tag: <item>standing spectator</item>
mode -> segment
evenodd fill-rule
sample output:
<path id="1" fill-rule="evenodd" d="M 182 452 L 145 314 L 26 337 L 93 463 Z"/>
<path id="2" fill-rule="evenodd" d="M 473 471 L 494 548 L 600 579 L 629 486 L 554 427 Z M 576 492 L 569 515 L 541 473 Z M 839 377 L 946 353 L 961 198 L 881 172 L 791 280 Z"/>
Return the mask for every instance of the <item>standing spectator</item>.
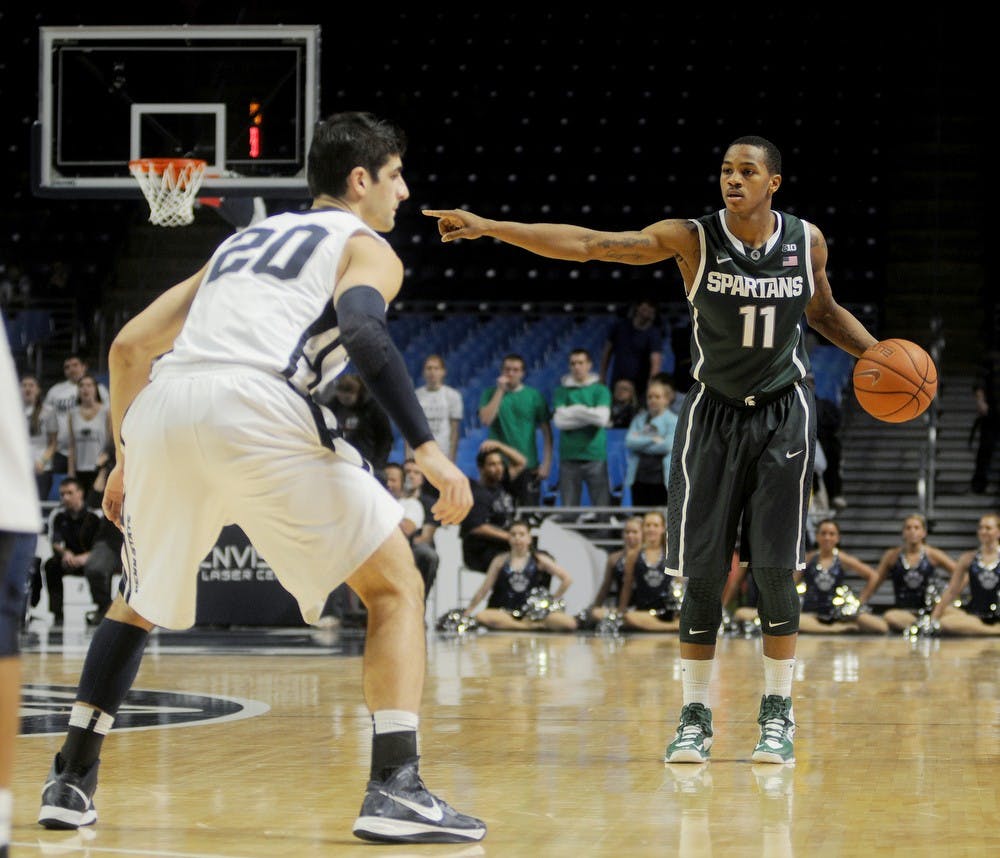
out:
<path id="1" fill-rule="evenodd" d="M 628 428 L 632 420 L 640 410 L 640 406 L 634 383 L 627 379 L 620 379 L 613 385 L 609 428 Z"/>
<path id="2" fill-rule="evenodd" d="M 611 392 L 593 371 L 592 358 L 587 350 L 578 348 L 572 350 L 569 357 L 569 370 L 553 393 L 553 422 L 560 431 L 559 490 L 563 506 L 574 507 L 580 505 L 583 483 L 587 486 L 591 504 L 595 506 L 610 506 L 610 490 L 607 463 L 607 438 L 606 427 L 610 418 Z"/>
<path id="3" fill-rule="evenodd" d="M 543 395 L 535 388 L 524 384 L 525 364 L 523 357 L 517 354 L 507 354 L 502 361 L 501 373 L 495 385 L 484 390 L 480 398 L 479 415 L 482 424 L 489 427 L 489 437 L 517 450 L 527 462 L 512 489 L 518 505 L 537 505 L 540 500 L 541 482 L 547 478 L 551 469 L 553 441 L 549 411 Z M 540 428 L 543 438 L 543 454 L 540 462 L 538 457 L 536 435 Z"/>
<path id="4" fill-rule="evenodd" d="M 627 317 L 618 320 L 610 327 L 603 351 L 600 370 L 601 379 L 613 387 L 615 382 L 623 378 L 630 380 L 634 383 L 639 401 L 643 400 L 646 388 L 651 377 L 660 371 L 662 363 L 662 352 L 665 333 L 659 321 L 656 303 L 648 298 L 639 301 L 631 310 Z"/>
<path id="5" fill-rule="evenodd" d="M 334 387 L 334 396 L 329 406 L 345 439 L 370 463 L 379 479 L 383 481 L 383 472 L 393 445 L 392 427 L 386 414 L 376 401 L 370 397 L 360 376 L 353 373 L 345 373 L 338 378 Z"/>
<path id="6" fill-rule="evenodd" d="M 461 424 L 464 414 L 464 406 L 461 394 L 458 390 L 445 384 L 446 368 L 444 360 L 440 355 L 432 354 L 425 359 L 423 369 L 424 385 L 416 389 L 417 397 L 438 444 L 453 462 L 456 458 Z M 408 447 L 405 452 L 410 456 L 411 452 Z"/>
<path id="7" fill-rule="evenodd" d="M 524 457 L 517 451 L 488 438 L 481 446 L 476 458 L 479 476 L 477 481 L 472 481 L 473 507 L 460 526 L 463 563 L 470 570 L 486 573 L 494 557 L 509 549 L 509 529 L 515 515 L 515 502 L 510 490 L 511 485 L 525 465 Z M 512 464 L 505 463 L 504 450 Z"/>
<path id="8" fill-rule="evenodd" d="M 92 549 L 101 523 L 100 518 L 86 508 L 84 491 L 79 481 L 72 477 L 68 477 L 60 483 L 59 492 L 62 509 L 54 516 L 50 536 L 53 554 L 44 564 L 45 580 L 49 597 L 49 608 L 52 613 L 55 627 L 63 624 L 63 584 L 62 579 L 64 575 L 86 575 L 85 567 L 90 558 Z"/>
<path id="9" fill-rule="evenodd" d="M 67 422 L 70 439 L 68 473 L 79 481 L 86 495 L 92 487 L 100 466 L 106 462 L 108 457 L 107 451 L 112 441 L 110 410 L 106 399 L 102 401 L 98 384 L 92 375 L 83 375 L 78 384 L 78 397 L 76 405 L 69 412 Z"/>
<path id="10" fill-rule="evenodd" d="M 37 378 L 29 373 L 21 377 L 20 386 L 29 439 L 29 447 L 39 498 L 45 500 L 49 496 L 52 480 L 52 461 L 57 449 L 58 422 L 54 409 L 43 401 L 41 388 Z"/>
<path id="11" fill-rule="evenodd" d="M 53 384 L 46 393 L 45 403 L 53 408 L 57 415 L 59 428 L 56 454 L 52 462 L 53 473 L 68 473 L 70 442 L 68 423 L 69 412 L 76 406 L 79 395 L 78 383 L 88 370 L 87 361 L 78 353 L 73 352 L 66 357 L 63 364 L 64 380 Z M 106 403 L 111 402 L 107 387 L 100 383 L 99 388 L 101 400 Z"/>
<path id="12" fill-rule="evenodd" d="M 997 350 L 991 350 L 983 363 L 973 388 L 977 414 L 970 437 L 970 441 L 977 431 L 979 436 L 974 473 L 971 483 L 972 492 L 981 494 L 986 492 L 989 478 L 990 468 L 1000 432 L 1000 369 Z"/>
<path id="13" fill-rule="evenodd" d="M 384 470 L 386 487 L 389 492 L 403 507 L 403 517 L 398 525 L 413 549 L 414 560 L 423 580 L 425 602 L 436 577 L 439 562 L 439 558 L 434 548 L 426 543 L 415 543 L 414 539 L 421 533 L 425 520 L 425 509 L 419 499 L 405 489 L 405 467 L 397 462 L 388 462 Z"/>
<path id="14" fill-rule="evenodd" d="M 632 503 L 636 506 L 665 506 L 668 498 L 667 486 L 669 478 L 672 446 L 678 418 L 669 408 L 674 396 L 673 386 L 656 379 L 650 383 L 646 395 L 647 408 L 634 418 L 625 437 L 627 456 L 626 482 L 631 488 Z"/>

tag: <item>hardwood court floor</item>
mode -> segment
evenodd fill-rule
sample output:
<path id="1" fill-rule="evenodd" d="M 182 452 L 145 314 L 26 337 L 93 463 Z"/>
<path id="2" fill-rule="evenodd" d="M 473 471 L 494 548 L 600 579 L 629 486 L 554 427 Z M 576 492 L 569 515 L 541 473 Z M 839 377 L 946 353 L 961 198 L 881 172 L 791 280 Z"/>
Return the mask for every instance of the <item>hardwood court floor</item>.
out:
<path id="1" fill-rule="evenodd" d="M 481 845 L 381 846 L 362 843 L 350 834 L 367 776 L 370 726 L 361 698 L 359 639 L 336 635 L 192 633 L 188 636 L 159 634 L 152 644 L 134 688 L 256 702 L 269 709 L 253 717 L 177 727 L 113 732 L 104 749 L 96 825 L 81 832 L 49 832 L 36 825 L 39 790 L 65 726 L 65 708 L 51 721 L 54 734 L 22 736 L 17 745 L 13 855 L 162 856 L 177 858 L 252 858 L 256 856 L 625 856 L 808 858 L 815 856 L 983 856 L 1000 854 L 1000 640 L 802 637 L 796 673 L 797 763 L 793 768 L 750 765 L 761 684 L 760 639 L 720 639 L 714 701 L 716 743 L 708 766 L 666 766 L 660 761 L 680 704 L 678 645 L 675 636 L 603 637 L 492 632 L 459 640 L 428 635 L 429 666 L 422 720 L 422 771 L 430 787 L 458 808 L 485 818 L 490 830 Z M 59 686 L 71 700 L 82 661 L 84 639 L 32 645 L 24 657 L 25 682 L 32 687 Z M 45 707 L 39 697 L 32 697 L 36 719 Z"/>

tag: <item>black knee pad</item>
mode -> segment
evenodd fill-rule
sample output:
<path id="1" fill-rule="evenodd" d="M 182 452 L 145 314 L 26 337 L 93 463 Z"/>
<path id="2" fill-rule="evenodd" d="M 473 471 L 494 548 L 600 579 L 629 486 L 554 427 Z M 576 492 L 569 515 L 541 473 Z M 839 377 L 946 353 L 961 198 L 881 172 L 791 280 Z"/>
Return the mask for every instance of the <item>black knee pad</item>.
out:
<path id="1" fill-rule="evenodd" d="M 775 636 L 787 636 L 798 632 L 801 609 L 801 601 L 795 585 L 792 570 L 780 568 L 760 568 L 752 567 L 752 574 L 759 592 L 758 611 L 761 622 L 761 629 L 764 634 Z"/>
<path id="2" fill-rule="evenodd" d="M 702 645 L 714 645 L 721 624 L 722 614 L 721 599 L 725 578 L 690 578 L 687 583 L 681 605 L 679 638 L 683 642 Z"/>

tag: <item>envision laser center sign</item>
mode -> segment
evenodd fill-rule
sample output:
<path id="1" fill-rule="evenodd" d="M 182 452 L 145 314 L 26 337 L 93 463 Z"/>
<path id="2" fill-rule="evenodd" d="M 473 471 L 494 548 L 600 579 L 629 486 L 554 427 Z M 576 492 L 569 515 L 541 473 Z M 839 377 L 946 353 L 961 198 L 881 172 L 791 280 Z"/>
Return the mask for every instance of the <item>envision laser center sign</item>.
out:
<path id="1" fill-rule="evenodd" d="M 300 626 L 304 625 L 297 603 L 278 581 L 268 563 L 260 556 L 239 527 L 233 525 L 224 528 L 216 544 L 200 564 L 196 618 L 196 625 L 233 625 Z"/>

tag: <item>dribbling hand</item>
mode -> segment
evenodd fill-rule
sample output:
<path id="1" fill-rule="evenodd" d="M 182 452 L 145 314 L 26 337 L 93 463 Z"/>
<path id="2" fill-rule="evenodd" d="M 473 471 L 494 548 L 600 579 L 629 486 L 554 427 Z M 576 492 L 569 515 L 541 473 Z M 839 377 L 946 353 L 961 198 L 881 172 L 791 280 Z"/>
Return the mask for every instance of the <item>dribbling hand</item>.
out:
<path id="1" fill-rule="evenodd" d="M 460 210 L 422 210 L 423 215 L 438 218 L 438 228 L 443 242 L 448 242 L 458 239 L 475 239 L 481 237 L 488 228 L 489 221 L 468 211 Z"/>

